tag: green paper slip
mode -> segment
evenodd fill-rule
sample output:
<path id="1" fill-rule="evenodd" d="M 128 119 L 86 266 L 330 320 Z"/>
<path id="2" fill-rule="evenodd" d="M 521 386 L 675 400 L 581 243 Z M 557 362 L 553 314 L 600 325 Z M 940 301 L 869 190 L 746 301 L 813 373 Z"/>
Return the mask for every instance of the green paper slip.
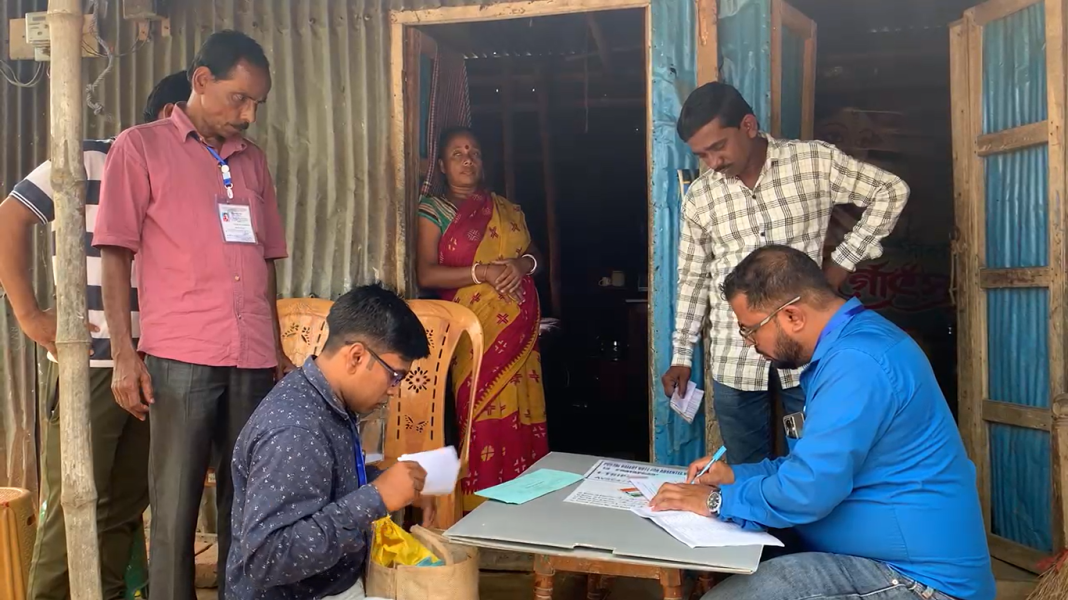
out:
<path id="1" fill-rule="evenodd" d="M 477 492 L 478 496 L 511 504 L 522 504 L 570 485 L 583 479 L 583 475 L 549 469 L 540 469 L 540 470 L 525 474 L 511 481 Z"/>

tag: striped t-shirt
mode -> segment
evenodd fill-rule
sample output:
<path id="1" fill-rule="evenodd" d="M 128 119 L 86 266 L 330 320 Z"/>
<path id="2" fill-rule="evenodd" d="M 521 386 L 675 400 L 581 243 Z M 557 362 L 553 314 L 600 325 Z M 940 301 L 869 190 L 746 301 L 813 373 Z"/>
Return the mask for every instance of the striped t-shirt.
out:
<path id="1" fill-rule="evenodd" d="M 87 257 L 87 305 L 89 322 L 98 327 L 99 331 L 91 332 L 92 340 L 90 366 L 100 368 L 113 368 L 110 338 L 105 318 L 101 284 L 102 280 L 101 254 L 99 249 L 93 247 L 92 240 L 100 194 L 100 181 L 104 171 L 106 156 L 114 140 L 88 140 L 83 142 L 84 163 L 86 174 L 86 231 L 84 244 Z M 40 165 L 14 187 L 10 195 L 33 212 L 42 223 L 52 223 L 53 272 L 55 268 L 55 215 L 50 178 L 51 174 L 51 161 Z M 135 348 L 139 335 L 139 320 L 136 277 L 132 277 L 130 305 L 132 310 L 131 327 Z M 50 353 L 48 359 L 56 361 Z"/>

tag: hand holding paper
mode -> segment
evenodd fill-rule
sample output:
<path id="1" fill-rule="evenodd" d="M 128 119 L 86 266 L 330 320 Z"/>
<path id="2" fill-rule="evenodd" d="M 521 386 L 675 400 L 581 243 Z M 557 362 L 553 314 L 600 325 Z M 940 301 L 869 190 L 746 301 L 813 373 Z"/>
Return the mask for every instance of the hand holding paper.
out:
<path id="1" fill-rule="evenodd" d="M 413 454 L 406 454 L 399 457 L 398 462 L 410 461 L 420 464 L 427 474 L 424 486 L 421 493 L 425 496 L 439 496 L 454 492 L 460 469 L 460 463 L 455 447 L 449 446 L 444 448 Z"/>

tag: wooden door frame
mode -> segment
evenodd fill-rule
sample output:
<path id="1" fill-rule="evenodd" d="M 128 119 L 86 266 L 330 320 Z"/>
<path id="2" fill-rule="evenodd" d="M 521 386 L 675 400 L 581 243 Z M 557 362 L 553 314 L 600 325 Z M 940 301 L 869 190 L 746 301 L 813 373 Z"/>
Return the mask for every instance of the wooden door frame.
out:
<path id="1" fill-rule="evenodd" d="M 817 25 L 813 20 L 783 0 L 770 0 L 771 26 L 770 60 L 771 70 L 770 88 L 771 92 L 770 131 L 773 136 L 781 137 L 782 101 L 782 40 L 785 29 L 792 31 L 804 40 L 804 48 L 801 99 L 801 139 L 809 140 L 814 138 L 814 112 L 815 98 Z"/>
<path id="2" fill-rule="evenodd" d="M 406 146 L 406 133 L 410 125 L 405 108 L 405 81 L 406 27 L 492 21 L 628 9 L 645 9 L 647 46 L 651 0 L 534 0 L 519 2 L 507 2 L 489 5 L 474 5 L 412 10 L 394 10 L 389 13 L 390 41 L 391 125 L 389 143 L 394 176 L 394 217 L 398 234 L 396 261 L 400 292 L 408 293 L 411 258 L 410 229 L 414 215 L 414 198 L 410 195 L 418 184 L 418 173 L 411 173 Z M 647 154 L 651 156 L 652 144 L 651 134 L 647 134 Z M 651 106 L 651 87 L 646 80 L 647 104 Z M 651 131 L 652 124 L 650 107 L 648 127 Z"/>
<path id="3" fill-rule="evenodd" d="M 1046 554 L 991 533 L 992 491 L 989 422 L 1047 431 L 1051 433 L 1052 533 L 1054 554 L 1068 542 L 1068 375 L 1065 365 L 1065 303 L 1068 298 L 1065 269 L 1066 246 L 1064 232 L 1065 158 L 1065 89 L 1064 0 L 993 0 L 966 11 L 963 19 L 950 25 L 953 152 L 956 220 L 958 225 L 953 244 L 953 268 L 958 314 L 959 425 L 966 448 L 976 467 L 979 495 L 992 556 L 1034 572 Z M 1046 267 L 986 269 L 984 157 L 1044 144 L 1049 145 L 1048 220 L 1049 261 Z M 1044 1 L 1046 25 L 1047 121 L 987 134 L 982 133 L 983 25 Z M 1033 408 L 989 398 L 986 290 L 1029 287 L 1049 289 L 1049 319 L 1050 409 Z"/>

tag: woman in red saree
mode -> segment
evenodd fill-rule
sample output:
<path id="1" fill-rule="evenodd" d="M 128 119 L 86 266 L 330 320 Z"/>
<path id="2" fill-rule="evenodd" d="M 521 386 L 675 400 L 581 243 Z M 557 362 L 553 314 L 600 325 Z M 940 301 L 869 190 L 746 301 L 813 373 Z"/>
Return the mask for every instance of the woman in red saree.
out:
<path id="1" fill-rule="evenodd" d="M 421 287 L 438 290 L 442 298 L 461 304 L 475 312 L 484 330 L 485 346 L 479 382 L 472 382 L 473 359 L 469 345 L 461 342 L 451 371 L 460 429 L 465 432 L 471 384 L 478 386 L 471 435 L 469 475 L 462 481 L 464 511 L 470 511 L 482 502 L 474 493 L 515 478 L 548 452 L 541 360 L 538 345 L 540 310 L 538 295 L 532 277 L 542 262 L 533 244 L 521 208 L 484 188 L 480 145 L 470 130 L 456 127 L 441 134 L 438 165 L 447 185 L 446 194 L 420 199 L 419 210 L 417 275 Z"/>

